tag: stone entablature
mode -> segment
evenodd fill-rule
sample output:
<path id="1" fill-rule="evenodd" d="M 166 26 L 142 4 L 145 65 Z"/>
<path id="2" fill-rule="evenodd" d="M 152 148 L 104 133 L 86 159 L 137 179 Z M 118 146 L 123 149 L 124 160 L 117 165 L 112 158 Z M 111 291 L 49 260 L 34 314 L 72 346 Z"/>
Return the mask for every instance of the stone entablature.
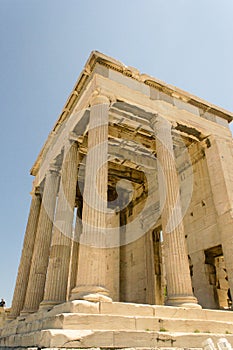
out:
<path id="1" fill-rule="evenodd" d="M 227 126 L 227 122 L 231 122 L 233 118 L 233 113 L 225 110 L 189 93 L 146 74 L 142 74 L 135 68 L 126 66 L 119 61 L 116 60 L 97 51 L 93 51 L 90 56 L 71 93 L 64 107 L 62 112 L 54 126 L 52 131 L 40 154 L 31 170 L 32 176 L 37 173 L 40 161 L 43 154 L 50 146 L 51 139 L 53 139 L 61 126 L 69 117 L 75 109 L 75 107 L 80 99 L 88 84 L 92 78 L 93 74 L 97 74 L 110 79 L 113 81 L 120 81 L 120 84 L 128 86 L 134 90 L 147 95 L 153 100 L 159 100 L 167 102 L 182 110 L 185 110 L 198 116 L 202 116 L 208 120 L 216 122 L 223 126 Z"/>

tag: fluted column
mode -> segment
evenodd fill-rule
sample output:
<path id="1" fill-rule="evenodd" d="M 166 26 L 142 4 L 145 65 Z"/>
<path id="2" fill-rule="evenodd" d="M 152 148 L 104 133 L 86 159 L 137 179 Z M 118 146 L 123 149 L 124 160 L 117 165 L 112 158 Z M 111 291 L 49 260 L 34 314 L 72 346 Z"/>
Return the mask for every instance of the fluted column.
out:
<path id="1" fill-rule="evenodd" d="M 106 96 L 96 95 L 91 102 L 90 118 L 88 134 L 88 151 L 86 161 L 85 180 L 83 198 L 83 205 L 82 216 L 83 230 L 80 238 L 78 268 L 76 287 L 72 290 L 71 299 L 83 299 L 93 301 L 103 300 L 107 301 L 111 300 L 108 296 L 109 293 L 106 287 L 106 225 L 107 203 L 108 177 L 108 122 L 109 100 Z"/>
<path id="2" fill-rule="evenodd" d="M 59 190 L 57 207 L 55 217 L 50 254 L 48 269 L 46 279 L 45 289 L 43 302 L 41 303 L 40 308 L 47 308 L 53 305 L 64 302 L 67 297 L 67 290 L 69 274 L 70 259 L 72 243 L 74 207 L 76 195 L 77 176 L 78 158 L 77 159 L 78 151 L 78 146 L 76 142 L 72 141 L 68 141 L 67 145 L 65 146 L 64 157 L 62 166 L 60 186 Z"/>
<path id="3" fill-rule="evenodd" d="M 179 182 L 176 167 L 171 130 L 171 124 L 165 119 L 161 117 L 157 117 L 153 122 L 156 138 L 156 145 L 158 165 L 158 174 L 160 199 L 163 236 L 164 240 L 164 257 L 166 273 L 167 287 L 167 298 L 166 305 L 181 306 L 200 307 L 197 303 L 197 299 L 193 296 L 188 258 L 186 250 L 185 241 L 184 229 L 182 217 L 179 189 Z"/>
<path id="4" fill-rule="evenodd" d="M 79 244 L 80 240 L 80 236 L 82 232 L 82 228 L 81 211 L 82 213 L 81 206 L 82 205 L 79 201 L 77 209 L 76 220 L 73 238 L 72 246 L 71 265 L 70 271 L 69 290 L 69 295 L 68 295 L 70 298 L 70 293 L 75 286 L 76 286 L 76 282 L 78 265 Z"/>
<path id="5" fill-rule="evenodd" d="M 26 229 L 21 257 L 14 293 L 10 314 L 9 318 L 14 318 L 18 316 L 23 308 L 27 289 L 28 282 L 28 278 L 30 271 L 31 264 L 34 247 L 37 227 L 40 210 L 41 204 L 41 197 L 39 192 L 37 189 L 33 191 L 32 196 L 30 210 Z"/>
<path id="6" fill-rule="evenodd" d="M 44 289 L 46 274 L 48 263 L 52 229 L 53 225 L 54 213 L 56 202 L 57 191 L 59 179 L 59 174 L 55 168 L 49 170 L 46 175 L 41 207 L 40 212 L 37 229 L 36 237 L 33 254 L 27 289 L 25 301 L 23 310 L 21 313 L 21 315 L 37 311 L 40 303 L 43 298 Z"/>

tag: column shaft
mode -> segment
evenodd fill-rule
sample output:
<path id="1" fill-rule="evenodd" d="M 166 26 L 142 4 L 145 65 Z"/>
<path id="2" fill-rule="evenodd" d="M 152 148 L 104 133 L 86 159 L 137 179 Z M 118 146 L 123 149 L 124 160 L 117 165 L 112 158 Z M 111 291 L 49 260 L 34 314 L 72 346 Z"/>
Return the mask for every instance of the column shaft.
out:
<path id="1" fill-rule="evenodd" d="M 105 230 L 106 226 L 107 202 L 108 178 L 108 115 L 109 105 L 105 98 L 103 102 L 99 99 L 97 103 L 91 107 L 90 119 L 88 135 L 88 152 L 86 160 L 85 181 L 83 199 L 83 208 L 82 215 L 83 231 L 80 238 L 79 255 L 77 279 L 76 286 L 72 292 L 71 299 L 84 299 L 93 301 L 104 300 L 111 300 L 107 297 L 108 291 L 106 288 L 106 234 Z"/>
<path id="2" fill-rule="evenodd" d="M 184 230 L 182 218 L 179 190 L 179 182 L 176 167 L 171 130 L 171 124 L 166 120 L 158 116 L 154 125 L 156 134 L 156 146 L 158 163 L 158 177 L 159 183 L 160 205 L 163 206 L 162 211 L 162 226 L 164 242 L 164 252 L 167 286 L 167 299 L 166 303 L 169 305 L 175 305 L 179 306 L 185 304 L 192 304 L 197 306 L 197 300 L 193 295 L 189 267 L 188 258 L 186 250 Z"/>
<path id="3" fill-rule="evenodd" d="M 43 298 L 44 289 L 46 274 L 48 263 L 52 229 L 53 225 L 54 213 L 56 202 L 56 198 L 59 179 L 58 173 L 55 171 L 49 171 L 46 175 L 45 184 L 44 188 L 41 208 L 39 218 L 35 244 L 33 254 L 31 267 L 25 301 L 23 310 L 21 313 L 21 315 L 37 311 L 40 303 Z"/>
<path id="4" fill-rule="evenodd" d="M 44 296 L 43 302 L 41 303 L 41 307 L 48 307 L 65 301 L 67 297 L 67 290 L 69 274 L 70 259 L 72 242 L 73 228 L 73 220 L 76 192 L 77 179 L 78 153 L 78 147 L 76 142 L 73 142 L 65 147 L 64 159 L 63 160 L 59 193 L 52 238 L 49 262 L 46 280 Z"/>
<path id="5" fill-rule="evenodd" d="M 157 287 L 157 285 L 155 282 L 156 277 L 157 277 L 155 273 L 155 259 L 158 258 L 154 256 L 152 230 L 151 230 L 145 234 L 144 239 L 145 240 L 144 245 L 145 249 L 144 253 L 146 258 L 145 259 L 145 265 L 146 285 L 146 303 L 149 304 L 160 304 L 157 299 L 157 295 L 155 287 Z"/>
<path id="6" fill-rule="evenodd" d="M 79 246 L 80 236 L 82 232 L 81 210 L 81 209 L 79 206 L 77 209 L 76 221 L 73 239 L 72 246 L 71 262 L 70 271 L 69 290 L 69 297 L 72 290 L 76 285 L 76 283 L 78 264 Z"/>
<path id="7" fill-rule="evenodd" d="M 30 270 L 35 241 L 37 227 L 40 210 L 41 204 L 41 197 L 39 193 L 34 192 L 32 195 L 30 210 L 25 234 L 23 246 L 20 263 L 18 270 L 18 273 L 14 293 L 10 314 L 10 318 L 14 318 L 18 316 L 23 308 L 27 289 L 28 283 L 28 277 L 30 273 Z"/>

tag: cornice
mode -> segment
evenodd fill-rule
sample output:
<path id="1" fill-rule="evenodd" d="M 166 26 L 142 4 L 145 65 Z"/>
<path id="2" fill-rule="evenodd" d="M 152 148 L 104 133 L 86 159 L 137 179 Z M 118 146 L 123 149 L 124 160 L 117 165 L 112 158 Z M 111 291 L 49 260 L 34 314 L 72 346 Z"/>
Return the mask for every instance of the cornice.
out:
<path id="1" fill-rule="evenodd" d="M 93 51 L 87 63 L 88 64 L 90 60 L 90 71 L 93 71 L 95 65 L 98 63 L 108 68 L 119 72 L 146 85 L 153 87 L 173 97 L 180 99 L 185 102 L 197 107 L 226 119 L 230 122 L 233 120 L 233 113 L 228 111 L 209 102 L 185 91 L 172 85 L 168 84 L 163 81 L 146 74 L 142 73 L 142 75 L 135 67 L 126 66 L 121 62 L 116 60 L 97 51 Z"/>
<path id="2" fill-rule="evenodd" d="M 71 112 L 87 80 L 93 71 L 97 63 L 104 66 L 108 68 L 119 72 L 129 77 L 166 93 L 172 96 L 180 99 L 195 106 L 202 108 L 206 111 L 211 112 L 220 116 L 229 121 L 227 122 L 233 121 L 233 113 L 226 110 L 220 107 L 214 105 L 200 98 L 178 88 L 146 74 L 141 74 L 135 67 L 126 66 L 121 62 L 101 53 L 97 51 L 93 51 L 90 55 L 86 63 L 84 68 L 79 77 L 57 121 L 54 126 L 53 130 L 56 130 L 57 125 L 62 123 L 67 117 Z"/>

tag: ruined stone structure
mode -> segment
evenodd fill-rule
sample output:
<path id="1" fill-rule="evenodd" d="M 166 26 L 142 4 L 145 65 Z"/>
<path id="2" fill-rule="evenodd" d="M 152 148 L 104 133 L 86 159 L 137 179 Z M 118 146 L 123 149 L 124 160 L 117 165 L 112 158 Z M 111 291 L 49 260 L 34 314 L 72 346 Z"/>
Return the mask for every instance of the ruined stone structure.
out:
<path id="1" fill-rule="evenodd" d="M 214 311 L 202 309 L 230 309 L 233 290 L 233 147 L 231 132 L 227 124 L 233 120 L 233 114 L 163 82 L 153 78 L 102 54 L 93 51 L 61 114 L 31 170 L 34 177 L 31 205 L 10 315 L 11 320 L 1 332 L 1 346 L 78 347 L 150 347 L 159 345 L 200 346 L 200 342 L 206 339 L 205 333 L 233 333 L 233 315 L 228 311 Z M 169 335 L 169 331 L 184 333 L 182 338 Z M 195 329 L 202 333 L 196 336 Z M 232 335 L 227 335 L 232 344 Z"/>
<path id="2" fill-rule="evenodd" d="M 7 318 L 7 315 L 8 317 L 10 311 L 9 308 L 0 307 L 0 327 L 1 329 L 6 322 Z"/>

